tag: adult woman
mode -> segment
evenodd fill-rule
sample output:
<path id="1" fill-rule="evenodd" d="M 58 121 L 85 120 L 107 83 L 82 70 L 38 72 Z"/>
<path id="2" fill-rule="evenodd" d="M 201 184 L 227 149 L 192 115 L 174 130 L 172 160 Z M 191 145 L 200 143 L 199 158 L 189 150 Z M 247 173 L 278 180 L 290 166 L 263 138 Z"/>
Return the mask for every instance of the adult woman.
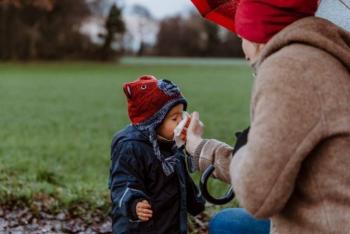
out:
<path id="1" fill-rule="evenodd" d="M 188 130 L 186 149 L 195 159 L 201 171 L 205 170 L 210 164 L 216 165 L 215 177 L 232 184 L 241 206 L 256 218 L 271 219 L 270 233 L 347 233 L 350 229 L 350 142 L 350 34 L 326 20 L 312 16 L 316 10 L 318 1 L 295 0 L 291 1 L 267 0 L 241 0 L 238 4 L 233 1 L 206 1 L 194 0 L 195 5 L 210 19 L 221 24 L 238 34 L 243 40 L 243 49 L 256 73 L 256 77 L 252 93 L 251 108 L 251 125 L 246 144 L 233 154 L 233 149 L 224 143 L 214 140 L 202 139 L 203 130 L 200 125 L 198 113 L 193 113 L 192 120 Z M 226 225 L 231 221 L 226 221 L 219 224 L 212 223 L 210 232 L 214 233 L 222 225 L 231 229 L 237 226 Z M 243 229 L 248 233 L 254 224 L 253 218 Z M 235 216 L 250 219 L 244 212 Z M 241 211 L 243 210 L 231 210 L 231 215 Z M 222 228 L 218 233 L 224 233 L 228 229 Z M 264 232 L 270 231 L 265 227 Z"/>

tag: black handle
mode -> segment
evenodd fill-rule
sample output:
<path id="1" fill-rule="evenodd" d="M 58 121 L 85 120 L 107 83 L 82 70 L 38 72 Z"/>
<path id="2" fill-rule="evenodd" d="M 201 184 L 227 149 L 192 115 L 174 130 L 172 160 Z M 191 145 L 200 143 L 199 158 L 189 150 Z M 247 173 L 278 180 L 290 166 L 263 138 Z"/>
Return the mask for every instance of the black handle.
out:
<path id="1" fill-rule="evenodd" d="M 216 168 L 212 165 L 210 165 L 204 172 L 201 177 L 200 182 L 200 189 L 205 199 L 212 204 L 221 205 L 228 203 L 233 200 L 235 196 L 234 192 L 232 188 L 228 191 L 224 197 L 219 198 L 215 198 L 209 193 L 207 185 L 209 178 L 214 171 L 215 169 Z"/>

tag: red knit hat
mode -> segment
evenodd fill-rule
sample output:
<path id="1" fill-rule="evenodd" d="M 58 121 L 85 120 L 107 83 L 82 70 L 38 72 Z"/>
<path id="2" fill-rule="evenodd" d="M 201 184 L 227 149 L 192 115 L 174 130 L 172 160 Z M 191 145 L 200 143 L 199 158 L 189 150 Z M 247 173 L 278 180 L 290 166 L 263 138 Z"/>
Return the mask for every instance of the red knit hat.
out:
<path id="1" fill-rule="evenodd" d="M 126 95 L 128 103 L 128 109 L 129 117 L 133 125 L 144 123 L 148 121 L 158 112 L 162 109 L 168 104 L 174 104 L 170 106 L 173 107 L 175 104 L 182 103 L 187 107 L 187 103 L 182 95 L 178 87 L 174 84 L 167 80 L 158 80 L 153 76 L 143 76 L 135 81 L 123 84 L 123 89 Z"/>
<path id="2" fill-rule="evenodd" d="M 265 43 L 271 39 L 277 33 L 290 24 L 299 19 L 309 16 L 313 16 L 317 10 L 318 0 L 192 0 L 202 15 L 212 21 L 227 28 L 229 30 L 250 41 L 258 43 Z"/>

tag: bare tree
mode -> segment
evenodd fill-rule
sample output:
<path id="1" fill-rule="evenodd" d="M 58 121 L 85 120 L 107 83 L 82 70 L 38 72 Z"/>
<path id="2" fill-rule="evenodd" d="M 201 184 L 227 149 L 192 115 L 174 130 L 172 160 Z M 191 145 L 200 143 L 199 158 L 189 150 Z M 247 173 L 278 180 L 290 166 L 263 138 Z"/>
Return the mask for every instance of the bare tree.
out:
<path id="1" fill-rule="evenodd" d="M 146 42 L 146 37 L 149 37 L 149 34 L 153 32 L 152 28 L 151 28 L 155 20 L 150 11 L 144 6 L 139 4 L 135 4 L 132 8 L 131 13 L 135 18 L 137 22 L 136 23 L 137 32 L 139 40 L 139 45 L 137 55 L 141 57 L 144 53 L 145 48 L 147 43 Z"/>
<path id="2" fill-rule="evenodd" d="M 227 31 L 208 21 L 204 21 L 197 13 L 192 13 L 187 17 L 183 17 L 177 16 L 163 19 L 160 24 L 160 29 L 157 38 L 157 42 L 155 48 L 157 54 L 163 56 L 188 56 L 211 57 L 243 57 L 242 53 L 240 39 L 230 32 Z"/>
<path id="3" fill-rule="evenodd" d="M 156 49 L 158 54 L 162 56 L 203 56 L 205 51 L 206 45 L 207 36 L 204 29 L 201 18 L 197 18 L 191 17 L 187 19 L 179 16 L 167 18 L 162 20 L 160 24 L 160 29 L 157 38 Z"/>
<path id="4" fill-rule="evenodd" d="M 81 29 L 82 24 L 93 14 L 86 0 L 5 0 L 0 0 L 0 40 L 1 49 L 0 52 L 0 60 L 17 60 L 40 59 L 62 59 L 66 58 L 75 59 L 97 59 L 101 57 L 98 55 L 101 50 L 98 45 L 92 43 L 88 35 L 82 34 Z M 117 26 L 122 22 L 121 17 L 121 8 L 113 7 L 106 23 L 106 39 L 102 51 L 106 52 L 109 47 L 110 49 L 115 41 L 115 34 L 121 30 L 125 30 L 124 26 Z M 108 0 L 98 0 L 99 4 L 103 4 Z"/>
<path id="5" fill-rule="evenodd" d="M 124 22 L 122 19 L 122 13 L 120 8 L 115 4 L 113 4 L 110 10 L 105 26 L 106 30 L 106 34 L 105 35 L 101 35 L 104 39 L 104 41 L 103 45 L 101 49 L 100 57 L 103 61 L 109 59 L 114 56 L 113 55 L 114 51 L 112 47 L 113 43 L 116 43 L 116 47 L 121 48 L 120 44 L 117 44 L 122 41 L 122 37 L 126 30 Z"/>

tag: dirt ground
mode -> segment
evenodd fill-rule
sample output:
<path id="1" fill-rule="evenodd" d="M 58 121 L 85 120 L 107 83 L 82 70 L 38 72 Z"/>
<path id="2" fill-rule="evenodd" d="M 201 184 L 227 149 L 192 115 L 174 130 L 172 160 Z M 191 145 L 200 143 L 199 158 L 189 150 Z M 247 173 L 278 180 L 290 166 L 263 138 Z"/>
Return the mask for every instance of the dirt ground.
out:
<path id="1" fill-rule="evenodd" d="M 45 211 L 33 212 L 30 208 L 8 207 L 0 207 L 0 234 L 33 234 L 75 233 L 93 234 L 98 233 L 104 234 L 105 233 L 111 233 L 111 217 L 103 217 L 102 213 L 88 214 L 84 215 L 84 218 L 77 217 L 67 212 L 62 212 L 54 215 L 44 212 Z"/>
<path id="2" fill-rule="evenodd" d="M 86 212 L 82 215 L 75 214 L 74 211 L 68 211 L 52 214 L 44 211 L 44 209 L 40 209 L 40 204 L 36 204 L 36 209 L 25 207 L 20 207 L 0 206 L 0 234 L 56 234 L 54 233 L 95 234 L 99 233 L 104 234 L 111 233 L 111 218 L 100 211 L 95 211 L 94 213 Z M 203 234 L 207 233 L 207 224 L 208 216 L 204 213 L 203 213 L 196 217 L 191 217 L 189 220 L 189 233 L 194 234 Z"/>

